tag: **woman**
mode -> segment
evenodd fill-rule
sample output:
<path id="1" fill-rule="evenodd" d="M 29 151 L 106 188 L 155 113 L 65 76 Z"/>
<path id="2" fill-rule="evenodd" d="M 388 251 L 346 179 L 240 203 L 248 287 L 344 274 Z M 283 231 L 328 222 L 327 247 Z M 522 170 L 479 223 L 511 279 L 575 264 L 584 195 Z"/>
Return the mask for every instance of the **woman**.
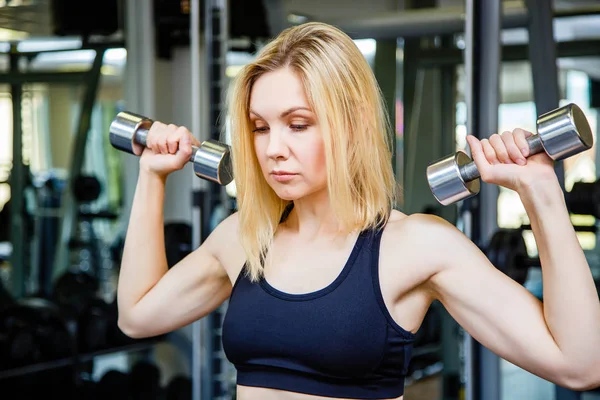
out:
<path id="1" fill-rule="evenodd" d="M 532 133 L 517 129 L 479 141 L 470 135 L 467 141 L 483 180 L 515 190 L 523 201 L 538 245 L 544 280 L 544 305 L 522 287 L 494 268 L 478 247 L 452 225 L 438 217 L 421 214 L 406 215 L 394 209 L 395 195 L 389 140 L 390 129 L 379 88 L 367 62 L 349 37 L 334 27 L 318 23 L 309 23 L 286 30 L 267 45 L 237 76 L 229 94 L 233 163 L 239 210 L 220 223 L 201 246 L 169 270 L 165 258 L 162 211 L 166 177 L 186 164 L 195 140 L 186 128 L 155 122 L 148 135 L 148 146 L 140 157 L 140 170 L 126 239 L 118 288 L 119 326 L 130 337 L 147 337 L 175 330 L 206 315 L 230 298 L 223 330 L 223 344 L 227 356 L 237 369 L 237 397 L 242 400 L 338 398 L 357 399 L 401 399 L 414 337 L 430 304 L 438 299 L 469 334 L 503 358 L 543 378 L 569 388 L 584 389 L 600 386 L 600 305 L 590 270 L 572 227 L 551 159 L 542 153 L 528 158 L 526 139 Z"/>

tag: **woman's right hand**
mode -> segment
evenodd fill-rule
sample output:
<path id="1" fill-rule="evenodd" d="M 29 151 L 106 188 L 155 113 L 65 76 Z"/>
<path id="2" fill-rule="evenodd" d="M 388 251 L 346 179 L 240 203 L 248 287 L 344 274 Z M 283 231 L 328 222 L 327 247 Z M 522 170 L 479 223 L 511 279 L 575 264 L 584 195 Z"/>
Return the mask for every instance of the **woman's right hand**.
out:
<path id="1" fill-rule="evenodd" d="M 147 146 L 144 148 L 140 158 L 140 167 L 143 171 L 151 173 L 163 178 L 172 172 L 182 169 L 190 159 L 192 151 L 192 145 L 196 146 L 200 146 L 199 142 L 186 127 L 171 124 L 167 125 L 155 120 L 149 129 L 146 142 Z"/>

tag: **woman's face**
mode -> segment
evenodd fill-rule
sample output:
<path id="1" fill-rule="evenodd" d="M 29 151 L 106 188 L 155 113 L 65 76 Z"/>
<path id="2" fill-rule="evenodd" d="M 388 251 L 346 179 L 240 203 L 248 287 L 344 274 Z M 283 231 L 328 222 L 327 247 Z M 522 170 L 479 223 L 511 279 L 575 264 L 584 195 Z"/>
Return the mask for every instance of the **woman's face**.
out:
<path id="1" fill-rule="evenodd" d="M 291 68 L 283 68 L 278 70 L 264 74 L 256 80 L 253 86 L 250 99 L 250 118 L 253 130 L 255 151 L 265 179 L 279 197 L 285 200 L 295 200 L 325 189 L 327 185 L 326 165 L 323 140 L 316 117 L 310 107 L 301 80 Z"/>

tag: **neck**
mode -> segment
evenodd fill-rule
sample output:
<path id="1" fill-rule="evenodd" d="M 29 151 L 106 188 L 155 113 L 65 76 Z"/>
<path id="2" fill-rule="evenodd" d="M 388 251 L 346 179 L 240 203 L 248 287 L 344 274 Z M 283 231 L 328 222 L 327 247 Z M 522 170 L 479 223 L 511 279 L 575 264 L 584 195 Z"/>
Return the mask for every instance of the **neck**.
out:
<path id="1" fill-rule="evenodd" d="M 322 191 L 302 198 L 294 201 L 294 206 L 284 224 L 287 229 L 296 233 L 300 236 L 308 239 L 312 238 L 336 235 L 340 232 L 340 224 L 335 215 L 326 189 Z"/>

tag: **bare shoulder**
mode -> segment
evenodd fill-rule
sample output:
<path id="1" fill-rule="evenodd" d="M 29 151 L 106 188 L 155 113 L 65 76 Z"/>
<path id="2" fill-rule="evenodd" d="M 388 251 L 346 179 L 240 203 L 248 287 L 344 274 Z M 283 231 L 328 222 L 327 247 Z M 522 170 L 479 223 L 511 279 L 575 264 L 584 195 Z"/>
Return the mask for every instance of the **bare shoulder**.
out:
<path id="1" fill-rule="evenodd" d="M 239 238 L 239 217 L 238 212 L 234 212 L 219 223 L 214 229 L 206 240 L 205 243 L 208 249 L 214 257 L 218 259 L 221 264 L 228 274 L 233 285 L 242 268 L 245 260 L 245 254 Z"/>
<path id="2" fill-rule="evenodd" d="M 455 226 L 442 218 L 434 215 L 418 213 L 408 215 L 394 209 L 382 236 L 381 251 L 388 260 L 395 260 L 387 263 L 394 266 L 399 264 L 409 266 L 430 276 L 440 269 L 448 255 L 452 254 L 452 250 L 456 250 L 456 246 L 462 246 L 467 239 L 465 235 Z M 403 261 L 401 263 L 395 262 L 399 260 Z"/>
<path id="3" fill-rule="evenodd" d="M 415 237 L 415 239 L 441 239 L 448 235 L 462 235 L 462 233 L 453 225 L 442 218 L 435 215 L 417 213 L 408 215 L 397 210 L 393 210 L 385 230 L 385 234 L 389 236 L 404 235 Z M 418 236 L 424 234 L 428 236 Z"/>

